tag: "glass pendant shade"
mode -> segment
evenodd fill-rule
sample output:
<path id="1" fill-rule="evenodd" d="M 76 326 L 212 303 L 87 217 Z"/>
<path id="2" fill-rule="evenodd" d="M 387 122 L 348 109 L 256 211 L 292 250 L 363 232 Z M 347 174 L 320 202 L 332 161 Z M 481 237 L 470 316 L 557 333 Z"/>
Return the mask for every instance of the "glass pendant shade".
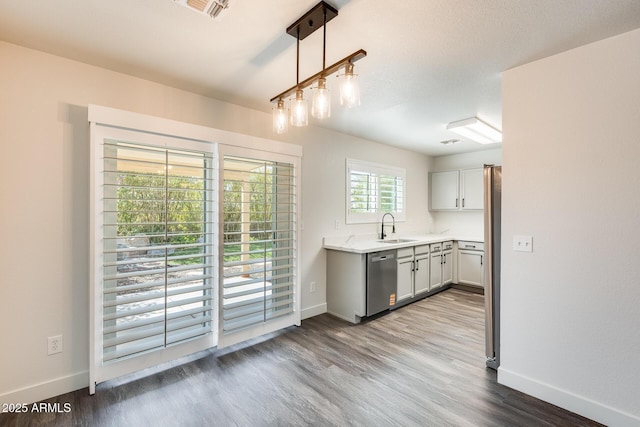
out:
<path id="1" fill-rule="evenodd" d="M 318 81 L 318 85 L 316 89 L 313 94 L 312 107 L 312 113 L 311 113 L 314 118 L 321 119 L 329 118 L 331 113 L 331 103 L 329 90 L 326 87 L 326 79 L 322 77 Z"/>
<path id="2" fill-rule="evenodd" d="M 353 73 L 353 69 L 354 67 L 352 63 L 347 63 L 345 67 L 345 73 L 338 76 L 340 89 L 340 105 L 350 108 L 360 105 L 360 91 L 358 75 Z"/>
<path id="3" fill-rule="evenodd" d="M 284 99 L 279 99 L 275 108 L 273 108 L 273 130 L 278 134 L 283 134 L 287 132 L 288 128 L 288 114 L 287 110 L 284 105 Z"/>
<path id="4" fill-rule="evenodd" d="M 301 89 L 297 89 L 295 99 L 292 99 L 290 105 L 290 124 L 296 127 L 300 127 L 308 125 L 308 109 L 306 100 L 303 99 L 303 92 Z"/>

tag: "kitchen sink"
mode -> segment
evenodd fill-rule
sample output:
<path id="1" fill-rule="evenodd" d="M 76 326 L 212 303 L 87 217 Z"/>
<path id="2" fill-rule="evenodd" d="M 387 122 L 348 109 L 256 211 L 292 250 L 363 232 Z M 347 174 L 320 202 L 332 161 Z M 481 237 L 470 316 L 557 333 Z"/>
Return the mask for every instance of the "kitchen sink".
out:
<path id="1" fill-rule="evenodd" d="M 378 240 L 379 243 L 384 243 L 393 244 L 411 242 L 412 242 L 417 240 L 409 239 L 403 239 L 399 238 L 399 239 Z"/>

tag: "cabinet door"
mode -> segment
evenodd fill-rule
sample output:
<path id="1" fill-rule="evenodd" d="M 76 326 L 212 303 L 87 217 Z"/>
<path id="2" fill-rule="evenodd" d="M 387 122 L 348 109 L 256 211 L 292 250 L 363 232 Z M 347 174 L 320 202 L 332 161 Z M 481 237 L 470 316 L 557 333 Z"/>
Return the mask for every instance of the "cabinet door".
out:
<path id="1" fill-rule="evenodd" d="M 421 293 L 429 291 L 430 282 L 429 267 L 429 255 L 424 255 L 422 256 L 416 256 L 415 260 L 414 283 L 414 294 L 417 295 Z"/>
<path id="2" fill-rule="evenodd" d="M 453 261 L 452 252 L 443 253 L 442 258 L 442 284 L 445 285 L 451 283 L 453 278 Z"/>
<path id="3" fill-rule="evenodd" d="M 431 174 L 431 199 L 431 210 L 455 210 L 459 209 L 459 171 L 448 171 L 446 172 L 435 172 Z"/>
<path id="4" fill-rule="evenodd" d="M 461 206 L 463 210 L 480 210 L 484 209 L 484 170 L 481 168 L 477 169 L 472 169 L 462 170 L 461 174 L 462 192 L 461 196 L 462 198 Z"/>
<path id="5" fill-rule="evenodd" d="M 441 261 L 442 263 L 442 255 L 438 253 L 439 254 L 431 254 L 430 259 L 430 285 L 429 289 L 432 290 L 441 286 L 442 282 L 441 278 L 442 268 Z"/>
<path id="6" fill-rule="evenodd" d="M 413 257 L 405 258 L 398 259 L 397 278 L 397 293 L 396 297 L 398 302 L 408 298 L 413 297 Z"/>
<path id="7" fill-rule="evenodd" d="M 475 251 L 461 251 L 458 252 L 458 282 L 462 284 L 467 284 L 477 286 L 483 286 L 483 259 L 484 257 L 483 252 Z"/>

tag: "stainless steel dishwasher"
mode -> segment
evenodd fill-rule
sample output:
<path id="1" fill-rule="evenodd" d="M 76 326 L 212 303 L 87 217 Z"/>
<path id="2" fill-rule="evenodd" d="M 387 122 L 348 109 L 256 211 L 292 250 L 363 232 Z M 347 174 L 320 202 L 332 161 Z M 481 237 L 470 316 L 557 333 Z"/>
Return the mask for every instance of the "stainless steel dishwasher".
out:
<path id="1" fill-rule="evenodd" d="M 396 304 L 397 281 L 397 273 L 396 250 L 386 250 L 367 254 L 367 282 L 366 311 L 367 317 L 388 309 Z"/>

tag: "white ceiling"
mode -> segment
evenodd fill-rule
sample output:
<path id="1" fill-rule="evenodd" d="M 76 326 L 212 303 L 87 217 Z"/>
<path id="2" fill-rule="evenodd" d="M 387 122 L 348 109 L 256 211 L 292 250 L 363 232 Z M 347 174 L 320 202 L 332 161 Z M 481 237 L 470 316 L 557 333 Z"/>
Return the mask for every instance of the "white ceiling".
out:
<path id="1" fill-rule="evenodd" d="M 362 105 L 357 109 L 343 110 L 334 102 L 332 117 L 322 122 L 310 118 L 311 123 L 368 139 L 433 155 L 442 155 L 493 148 L 500 144 L 483 146 L 469 141 L 445 147 L 439 141 L 460 137 L 445 129 L 447 123 L 476 116 L 501 129 L 501 72 L 509 68 L 640 27 L 640 0 L 327 0 L 340 11 L 338 16 L 327 24 L 327 65 L 363 48 L 369 55 L 355 64 L 361 81 Z M 195 13 L 170 0 L 3 0 L 0 4 L 0 39 L 166 84 L 263 111 L 270 111 L 269 99 L 295 84 L 296 40 L 285 33 L 285 29 L 319 1 L 315 0 L 230 0 L 230 7 L 214 19 Z M 322 31 L 318 31 L 300 43 L 300 80 L 322 69 Z"/>

